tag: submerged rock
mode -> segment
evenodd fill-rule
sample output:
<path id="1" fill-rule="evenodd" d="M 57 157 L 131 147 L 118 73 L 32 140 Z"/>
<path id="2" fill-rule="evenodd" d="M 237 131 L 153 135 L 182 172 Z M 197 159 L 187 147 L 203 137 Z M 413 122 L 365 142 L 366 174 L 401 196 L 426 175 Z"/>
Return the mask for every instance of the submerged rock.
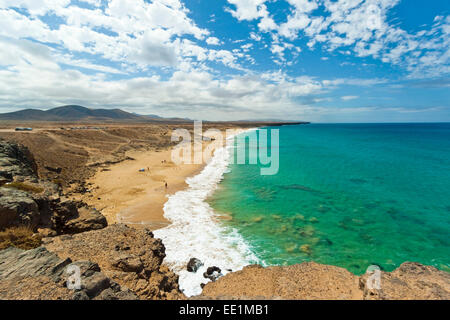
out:
<path id="1" fill-rule="evenodd" d="M 312 253 L 312 249 L 310 245 L 309 244 L 305 244 L 301 246 L 300 249 L 303 252 L 309 255 Z"/>
<path id="2" fill-rule="evenodd" d="M 191 258 L 188 263 L 187 266 L 187 271 L 190 272 L 197 272 L 197 271 L 200 267 L 204 265 L 199 259 L 195 258 Z"/>

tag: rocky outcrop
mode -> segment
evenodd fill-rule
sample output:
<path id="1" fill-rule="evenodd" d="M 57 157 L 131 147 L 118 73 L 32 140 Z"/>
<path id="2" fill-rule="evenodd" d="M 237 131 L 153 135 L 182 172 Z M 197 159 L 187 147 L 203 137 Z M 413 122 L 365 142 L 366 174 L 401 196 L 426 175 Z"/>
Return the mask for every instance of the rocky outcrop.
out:
<path id="1" fill-rule="evenodd" d="M 38 224 L 40 214 L 38 206 L 29 193 L 11 188 L 0 188 L 0 229 L 10 226 L 26 225 L 30 225 L 34 226 Z"/>
<path id="2" fill-rule="evenodd" d="M 55 254 L 48 251 L 42 247 L 26 251 L 16 248 L 10 248 L 0 251 L 0 299 L 19 299 L 24 300 L 33 299 L 43 299 L 50 300 L 69 299 L 78 300 L 103 299 L 122 300 L 137 299 L 136 295 L 127 289 L 122 289 L 118 284 L 111 280 L 102 273 L 98 265 L 89 261 L 80 261 L 72 262 L 69 258 L 61 259 Z M 74 278 L 74 271 L 78 274 L 79 278 Z"/>
<path id="3" fill-rule="evenodd" d="M 203 264 L 199 259 L 195 258 L 191 258 L 188 263 L 187 266 L 187 271 L 190 272 L 197 272 L 197 271 Z"/>
<path id="4" fill-rule="evenodd" d="M 53 213 L 51 220 L 51 224 L 50 228 L 55 230 L 59 234 L 71 234 L 94 230 L 101 229 L 107 226 L 107 220 L 102 214 L 95 209 L 87 206 L 83 202 L 69 201 L 61 202 L 57 201 L 50 204 L 50 209 Z"/>
<path id="5" fill-rule="evenodd" d="M 397 300 L 410 299 L 450 299 L 450 274 L 432 267 L 414 263 L 405 263 L 392 272 L 386 272 L 380 271 L 380 288 L 368 285 L 369 275 L 357 276 L 342 268 L 310 262 L 300 264 L 291 266 L 265 268 L 255 265 L 246 267 L 240 271 L 228 274 L 213 282 L 207 283 L 201 296 L 194 298 L 203 299 L 293 299 L 297 300 L 324 299 L 330 300 L 367 299 L 393 299 Z"/>
<path id="6" fill-rule="evenodd" d="M 378 290 L 368 287 L 368 275 L 364 275 L 360 277 L 360 287 L 364 294 L 364 298 L 370 300 L 450 300 L 450 273 L 439 270 L 431 266 L 426 266 L 418 263 L 410 262 L 405 262 L 398 268 L 391 272 L 381 272 L 380 285 L 380 289 Z"/>
<path id="7" fill-rule="evenodd" d="M 72 235 L 65 235 L 44 239 L 44 246 L 51 252 L 56 253 L 61 259 L 70 258 L 74 260 L 89 260 L 99 265 L 103 273 L 112 280 L 136 293 L 142 299 L 183 299 L 184 295 L 180 291 L 178 285 L 178 277 L 162 264 L 165 256 L 165 248 L 160 239 L 155 239 L 150 231 L 134 229 L 122 224 L 115 224 L 100 230 L 90 231 Z"/>
<path id="8" fill-rule="evenodd" d="M 38 180 L 36 164 L 30 152 L 25 147 L 12 143 L 0 141 L 0 177 L 3 187 L 0 186 L 0 230 L 5 228 L 24 225 L 36 230 L 40 229 L 47 230 L 45 235 L 54 234 L 70 234 L 103 228 L 107 225 L 106 218 L 99 212 L 81 202 L 65 201 L 60 200 L 60 187 L 53 182 Z"/>
<path id="9" fill-rule="evenodd" d="M 37 180 L 37 165 L 30 151 L 25 147 L 17 144 L 0 141 L 0 178 L 5 182 L 12 182 L 14 179 L 20 181 L 33 180 Z"/>
<path id="10" fill-rule="evenodd" d="M 208 267 L 206 271 L 206 272 L 203 273 L 203 277 L 212 281 L 216 281 L 218 278 L 222 276 L 221 269 L 218 267 L 214 266 L 212 267 Z"/>

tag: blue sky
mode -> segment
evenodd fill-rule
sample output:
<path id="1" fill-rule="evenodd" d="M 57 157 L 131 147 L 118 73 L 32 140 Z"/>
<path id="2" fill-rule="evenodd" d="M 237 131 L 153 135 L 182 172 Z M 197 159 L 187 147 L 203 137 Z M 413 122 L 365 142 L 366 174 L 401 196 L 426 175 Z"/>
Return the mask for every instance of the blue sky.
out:
<path id="1" fill-rule="evenodd" d="M 216 0 L 154 0 L 0 0 L 0 113 L 27 108 L 47 109 L 65 104 L 80 104 L 88 107 L 119 108 L 132 112 L 210 120 L 277 119 L 307 120 L 317 122 L 369 122 L 450 121 L 450 2 L 439 0 Z"/>

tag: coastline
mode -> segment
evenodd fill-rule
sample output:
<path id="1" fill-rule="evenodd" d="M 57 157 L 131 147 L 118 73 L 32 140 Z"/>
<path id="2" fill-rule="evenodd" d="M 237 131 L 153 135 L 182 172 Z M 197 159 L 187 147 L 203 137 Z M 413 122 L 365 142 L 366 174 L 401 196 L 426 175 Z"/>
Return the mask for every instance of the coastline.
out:
<path id="1" fill-rule="evenodd" d="M 223 147 L 209 143 L 206 147 L 211 147 L 212 151 L 207 160 L 201 164 L 176 164 L 171 161 L 171 153 L 174 147 L 168 147 L 161 150 L 134 150 L 126 153 L 127 160 L 109 166 L 105 168 L 98 168 L 96 173 L 85 181 L 91 192 L 81 195 L 76 195 L 76 199 L 83 201 L 101 211 L 106 218 L 109 224 L 120 223 L 126 223 L 137 227 L 142 226 L 155 230 L 168 226 L 170 222 L 164 215 L 164 206 L 169 197 L 182 190 L 186 190 L 189 186 L 186 180 L 197 176 L 208 164 L 215 152 Z M 247 129 L 234 128 L 239 134 L 249 130 L 255 130 L 255 128 Z M 140 172 L 139 169 L 145 169 L 145 172 Z M 167 188 L 164 186 L 167 181 Z"/>
<path id="2" fill-rule="evenodd" d="M 184 294 L 189 297 L 201 294 L 203 284 L 211 282 L 202 275 L 210 267 L 218 267 L 222 275 L 240 270 L 249 264 L 258 263 L 259 259 L 254 255 L 249 246 L 236 230 L 224 227 L 219 222 L 223 217 L 215 212 L 206 201 L 215 191 L 228 169 L 230 162 L 230 150 L 235 147 L 233 143 L 236 136 L 245 132 L 257 130 L 257 127 L 245 130 L 240 130 L 226 139 L 226 145 L 214 151 L 214 155 L 199 174 L 185 180 L 189 187 L 170 196 L 164 207 L 164 216 L 171 221 L 170 225 L 154 232 L 155 237 L 162 239 L 166 249 L 165 263 L 179 276 L 179 285 Z M 202 264 L 195 273 L 186 271 L 186 264 L 193 258 L 199 259 Z"/>
<path id="3" fill-rule="evenodd" d="M 34 238 L 43 237 L 41 242 L 32 247 L 18 249 L 13 247 L 0 252 L 10 263 L 3 264 L 0 273 L 7 272 L 11 279 L 0 281 L 0 295 L 2 299 L 72 299 L 76 296 L 67 289 L 55 284 L 53 277 L 57 272 L 62 272 L 61 263 L 67 259 L 83 264 L 90 263 L 97 264 L 105 276 L 131 292 L 120 291 L 119 299 L 127 298 L 136 299 L 185 299 L 178 285 L 179 277 L 170 270 L 165 258 L 166 248 L 165 243 L 143 228 L 137 228 L 118 223 L 107 226 L 104 216 L 85 207 L 75 208 L 66 197 L 57 192 L 56 184 L 46 180 L 39 180 L 34 170 L 37 166 L 31 153 L 24 147 L 11 142 L 3 142 L 3 148 L 12 148 L 18 151 L 2 155 L 9 163 L 19 164 L 20 172 L 15 165 L 5 166 L 6 172 L 10 172 L 14 179 L 23 179 L 43 188 L 48 188 L 48 192 L 39 197 L 40 205 L 36 216 L 50 219 L 39 221 L 37 229 L 25 235 Z M 374 291 L 367 288 L 367 274 L 358 277 L 345 269 L 329 265 L 308 262 L 289 266 L 273 267 L 249 266 L 240 271 L 237 269 L 225 270 L 227 274 L 214 282 L 207 283 L 201 295 L 190 299 L 348 299 L 354 296 L 345 296 L 353 287 L 356 299 L 387 299 L 391 300 L 414 299 L 448 299 L 449 287 L 449 273 L 430 266 L 408 262 L 391 272 L 381 271 L 383 288 Z M 103 291 L 95 293 L 95 299 L 110 299 L 110 291 L 106 289 L 103 296 Z M 117 258 L 124 262 L 129 261 L 140 268 L 131 270 L 128 263 L 116 265 Z M 19 203 L 20 198 L 14 196 L 1 198 L 12 203 Z M 15 195 L 18 191 L 9 188 L 2 188 L 2 193 Z M 67 220 L 60 220 L 61 215 L 66 217 L 69 209 L 74 214 Z M 34 203 L 33 193 L 21 193 Z M 218 251 L 212 242 L 212 249 L 206 255 L 216 254 Z M 87 190 L 86 195 L 91 192 L 92 185 L 83 185 Z M 22 223 L 19 215 L 10 222 Z M 50 272 L 43 279 L 41 270 L 44 269 Z M 22 264 L 24 254 L 29 262 Z M 140 157 L 145 152 L 141 151 L 135 154 Z M 200 270 L 196 272 L 201 278 L 202 274 Z M 65 227 L 78 228 L 69 230 Z M 183 194 L 186 189 L 179 191 Z"/>
<path id="4" fill-rule="evenodd" d="M 203 168 L 205 164 L 175 164 L 170 160 L 172 148 L 167 148 L 160 151 L 155 150 L 145 151 L 134 151 L 127 153 L 127 156 L 135 160 L 127 160 L 110 166 L 106 169 L 98 169 L 97 173 L 86 182 L 91 186 L 91 193 L 81 196 L 80 199 L 101 211 L 106 218 L 109 224 L 124 223 L 134 226 L 145 226 L 155 230 L 171 224 L 164 216 L 163 207 L 169 196 L 187 187 L 186 178 L 197 175 Z M 138 171 L 145 168 L 145 172 Z M 165 181 L 168 185 L 166 190 Z"/>
<path id="5" fill-rule="evenodd" d="M 258 128 L 238 129 L 233 136 L 227 138 L 225 145 L 218 146 L 211 142 L 212 148 L 211 154 L 203 164 L 175 164 L 170 160 L 173 148 L 167 148 L 163 150 L 139 151 L 128 152 L 127 156 L 133 159 L 114 164 L 106 168 L 99 168 L 96 174 L 86 181 L 92 192 L 80 196 L 79 199 L 96 208 L 107 218 L 108 224 L 124 223 L 136 228 L 145 227 L 151 229 L 157 238 L 162 238 L 166 248 L 165 264 L 180 276 L 180 287 L 188 297 L 202 293 L 200 284 L 210 282 L 202 276 L 207 267 L 214 266 L 220 267 L 224 275 L 230 272 L 239 270 L 247 265 L 258 261 L 240 235 L 234 230 L 227 230 L 217 222 L 221 219 L 205 201 L 215 190 L 229 166 L 229 150 L 234 147 L 231 143 L 235 136 Z M 192 256 L 198 258 L 205 264 L 195 273 L 186 272 L 186 264 Z M 146 169 L 141 173 L 139 169 Z M 167 190 L 164 183 L 168 184 Z"/>

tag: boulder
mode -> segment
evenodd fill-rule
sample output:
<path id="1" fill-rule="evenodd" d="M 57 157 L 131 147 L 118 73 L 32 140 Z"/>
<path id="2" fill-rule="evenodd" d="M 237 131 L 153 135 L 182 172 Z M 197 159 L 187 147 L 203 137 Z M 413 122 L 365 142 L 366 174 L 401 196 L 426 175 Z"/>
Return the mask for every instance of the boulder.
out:
<path id="1" fill-rule="evenodd" d="M 107 221 L 105 217 L 99 212 L 95 208 L 83 207 L 77 210 L 77 217 L 69 220 L 65 223 L 62 227 L 61 233 L 67 233 L 71 234 L 83 232 L 93 230 L 101 229 L 107 226 Z"/>
<path id="2" fill-rule="evenodd" d="M 160 239 L 155 239 L 149 230 L 131 228 L 122 224 L 114 224 L 104 228 L 71 235 L 63 235 L 46 239 L 45 246 L 48 250 L 55 253 L 61 257 L 69 257 L 73 260 L 88 260 L 98 264 L 102 272 L 111 280 L 118 283 L 121 287 L 129 289 L 142 299 L 183 299 L 184 296 L 179 289 L 178 282 L 178 276 L 162 264 L 165 256 L 165 248 Z M 107 291 L 105 297 L 110 296 Z"/>
<path id="3" fill-rule="evenodd" d="M 190 272 L 197 272 L 197 271 L 203 264 L 199 259 L 195 258 L 191 258 L 188 263 L 187 266 L 187 271 Z"/>
<path id="4" fill-rule="evenodd" d="M 72 263 L 71 258 L 61 259 L 55 254 L 42 247 L 34 249 L 25 251 L 17 248 L 10 248 L 0 251 L 0 299 L 44 299 L 48 300 L 59 299 L 87 300 L 102 297 L 102 293 L 107 290 L 105 294 L 111 299 L 115 300 L 130 299 L 137 299 L 136 295 L 128 290 L 122 290 L 118 284 L 110 280 L 100 269 L 98 264 L 87 261 L 77 261 Z M 71 288 L 67 285 L 69 280 L 74 276 L 74 267 L 79 269 L 80 286 Z"/>
<path id="5" fill-rule="evenodd" d="M 39 217 L 40 215 L 38 206 L 29 193 L 15 189 L 0 187 L 0 229 L 12 226 L 27 225 L 25 226 L 35 227 L 39 222 Z"/>
<path id="6" fill-rule="evenodd" d="M 212 267 L 208 267 L 206 272 L 204 272 L 203 277 L 212 280 L 210 281 L 215 281 L 224 274 L 221 273 L 221 269 L 218 267 L 214 266 Z"/>
<path id="7" fill-rule="evenodd" d="M 124 254 L 126 255 L 121 255 L 115 258 L 112 262 L 112 266 L 125 272 L 134 272 L 138 273 L 141 272 L 144 266 L 142 262 L 138 256 L 133 255 L 129 254 Z"/>
<path id="8" fill-rule="evenodd" d="M 15 143 L 3 141 L 0 141 L 0 159 L 2 159 L 0 166 L 0 176 L 12 180 L 13 178 L 17 178 L 17 180 L 33 179 L 37 179 L 37 165 L 34 158 L 28 148 L 24 146 Z"/>

